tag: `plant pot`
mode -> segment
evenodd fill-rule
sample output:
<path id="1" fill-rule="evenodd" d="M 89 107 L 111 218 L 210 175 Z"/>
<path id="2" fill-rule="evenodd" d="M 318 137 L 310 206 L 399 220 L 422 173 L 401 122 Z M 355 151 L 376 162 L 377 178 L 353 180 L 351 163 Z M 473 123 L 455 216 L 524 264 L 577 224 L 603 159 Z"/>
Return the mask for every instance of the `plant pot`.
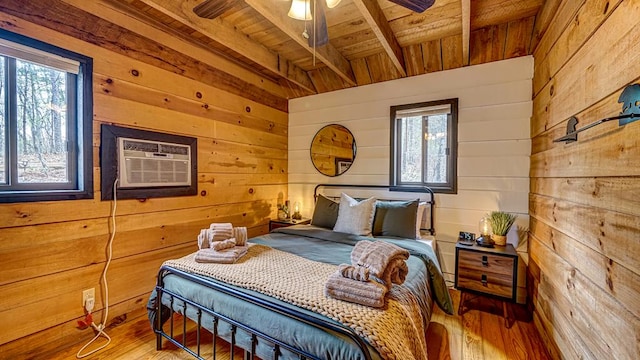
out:
<path id="1" fill-rule="evenodd" d="M 497 246 L 506 246 L 506 242 L 507 236 L 505 235 L 494 235 L 496 234 L 492 235 L 492 239 Z"/>

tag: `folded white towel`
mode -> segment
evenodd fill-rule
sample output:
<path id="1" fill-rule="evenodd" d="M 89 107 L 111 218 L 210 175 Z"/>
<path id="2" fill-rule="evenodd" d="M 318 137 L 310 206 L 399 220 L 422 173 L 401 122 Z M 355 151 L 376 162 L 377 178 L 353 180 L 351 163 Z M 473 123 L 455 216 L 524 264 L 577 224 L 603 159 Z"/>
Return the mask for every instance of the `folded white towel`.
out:
<path id="1" fill-rule="evenodd" d="M 233 236 L 235 240 L 237 246 L 243 246 L 246 244 L 247 238 L 247 228 L 245 227 L 234 227 L 233 230 Z"/>
<path id="2" fill-rule="evenodd" d="M 226 249 L 221 251 L 217 251 L 213 249 L 203 249 L 196 252 L 195 259 L 196 262 L 205 263 L 221 263 L 230 264 L 234 263 L 243 256 L 247 253 L 248 246 L 238 247 L 240 246 L 236 246 L 229 249 Z"/>
<path id="3" fill-rule="evenodd" d="M 233 227 L 231 223 L 212 223 L 209 228 L 210 230 L 210 241 L 220 241 L 228 239 L 234 237 L 233 231 Z"/>

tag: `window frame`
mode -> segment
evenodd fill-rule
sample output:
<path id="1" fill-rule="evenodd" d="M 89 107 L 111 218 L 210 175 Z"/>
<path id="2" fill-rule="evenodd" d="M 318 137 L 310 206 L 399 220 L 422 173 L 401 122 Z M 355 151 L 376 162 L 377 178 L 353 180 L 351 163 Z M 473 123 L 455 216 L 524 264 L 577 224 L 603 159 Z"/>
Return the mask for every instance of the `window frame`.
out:
<path id="1" fill-rule="evenodd" d="M 431 189 L 436 193 L 457 194 L 457 180 L 458 116 L 458 98 L 451 98 L 440 100 L 391 106 L 390 109 L 390 153 L 389 176 L 389 191 L 417 192 L 425 192 L 424 188 L 427 187 Z M 448 149 L 447 166 L 447 183 L 431 183 L 424 181 L 425 155 L 425 148 L 426 140 L 422 141 L 423 149 L 422 153 L 423 157 L 422 161 L 423 175 L 421 182 L 404 183 L 400 181 L 400 167 L 401 165 L 398 138 L 398 130 L 399 122 L 396 117 L 397 111 L 407 110 L 417 108 L 425 108 L 438 106 L 442 105 L 450 105 L 450 116 L 447 117 L 447 140 L 449 145 Z M 423 138 L 425 131 L 425 124 L 423 121 Z"/>
<path id="2" fill-rule="evenodd" d="M 68 135 L 67 147 L 68 151 L 68 163 L 70 178 L 68 183 L 41 183 L 4 185 L 0 183 L 0 203 L 9 203 L 85 199 L 90 199 L 94 198 L 93 183 L 93 91 L 92 87 L 93 59 L 87 56 L 68 50 L 22 35 L 0 29 L 0 38 L 9 41 L 55 55 L 77 61 L 79 65 L 78 75 L 66 71 L 67 87 L 67 122 L 66 131 Z M 15 128 L 17 116 L 16 100 L 10 99 L 9 89 L 15 90 L 15 75 L 12 83 L 7 83 L 7 90 L 5 94 L 6 116 L 3 120 L 7 126 L 4 150 L 6 159 L 5 164 L 5 169 L 9 183 L 18 177 L 10 171 L 17 160 L 16 143 L 17 132 Z M 8 65 L 16 61 L 11 61 L 5 56 L 6 69 L 11 70 Z M 10 80 L 12 76 L 6 71 L 4 80 Z"/>

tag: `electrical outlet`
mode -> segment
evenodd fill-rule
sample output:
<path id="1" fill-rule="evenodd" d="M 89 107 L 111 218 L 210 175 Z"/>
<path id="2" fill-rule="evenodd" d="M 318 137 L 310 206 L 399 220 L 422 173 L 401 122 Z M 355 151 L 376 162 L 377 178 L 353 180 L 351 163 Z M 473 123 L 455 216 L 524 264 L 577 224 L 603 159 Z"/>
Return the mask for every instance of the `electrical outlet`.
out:
<path id="1" fill-rule="evenodd" d="M 95 301 L 95 288 L 91 288 L 83 291 L 82 296 L 82 306 L 86 308 L 87 302 L 88 301 L 96 302 Z"/>

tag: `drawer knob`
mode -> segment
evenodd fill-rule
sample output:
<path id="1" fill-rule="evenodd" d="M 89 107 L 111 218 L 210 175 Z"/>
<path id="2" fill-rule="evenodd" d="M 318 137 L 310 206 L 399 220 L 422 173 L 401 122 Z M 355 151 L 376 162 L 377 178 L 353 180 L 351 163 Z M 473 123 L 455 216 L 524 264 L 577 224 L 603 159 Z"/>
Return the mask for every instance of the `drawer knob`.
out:
<path id="1" fill-rule="evenodd" d="M 487 281 L 487 275 L 483 274 L 482 273 L 481 279 L 482 285 L 486 287 L 488 282 Z"/>
<path id="2" fill-rule="evenodd" d="M 483 266 L 488 267 L 488 260 L 487 256 L 482 256 L 482 264 Z"/>

